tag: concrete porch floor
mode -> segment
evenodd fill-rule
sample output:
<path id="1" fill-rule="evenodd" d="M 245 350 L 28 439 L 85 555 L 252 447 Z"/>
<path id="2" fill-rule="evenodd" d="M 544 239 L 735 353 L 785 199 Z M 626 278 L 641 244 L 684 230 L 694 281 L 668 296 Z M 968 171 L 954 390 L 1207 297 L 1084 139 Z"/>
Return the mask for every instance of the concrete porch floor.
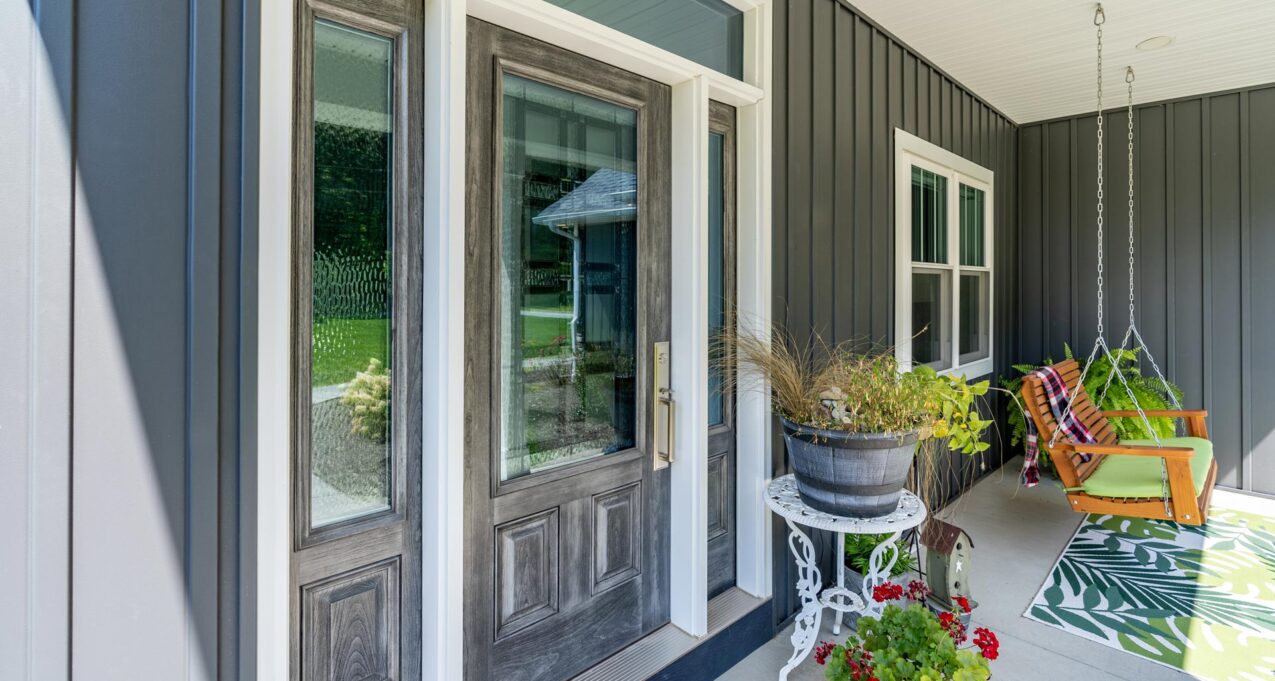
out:
<path id="1" fill-rule="evenodd" d="M 1017 476 L 1022 459 L 1015 459 L 981 481 L 938 516 L 967 530 L 974 542 L 973 598 L 981 604 L 975 614 L 975 625 L 991 627 L 1001 642 L 1000 657 L 991 664 L 992 678 L 1001 681 L 1179 681 L 1194 677 L 1022 617 L 1059 555 L 1083 518 L 1068 509 L 1064 495 L 1050 479 L 1033 489 L 1019 489 Z M 792 652 L 791 625 L 720 677 L 719 681 L 774 681 Z M 789 681 L 822 681 L 823 669 L 810 657 L 790 674 Z M 826 612 L 821 640 L 845 639 L 832 635 Z"/>

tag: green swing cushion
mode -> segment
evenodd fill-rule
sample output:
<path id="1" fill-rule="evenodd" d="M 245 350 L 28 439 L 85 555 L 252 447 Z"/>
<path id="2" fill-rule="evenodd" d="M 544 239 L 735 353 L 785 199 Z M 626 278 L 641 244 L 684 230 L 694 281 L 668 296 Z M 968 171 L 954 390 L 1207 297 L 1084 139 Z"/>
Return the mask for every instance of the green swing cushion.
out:
<path id="1" fill-rule="evenodd" d="M 1163 487 L 1161 458 L 1147 456 L 1107 455 L 1099 466 L 1080 486 L 1086 494 L 1094 496 L 1128 498 L 1162 498 L 1164 492 Z M 1213 447 L 1209 440 L 1196 437 L 1162 438 L 1161 443 L 1166 447 L 1190 447 L 1195 450 L 1190 462 L 1194 487 L 1197 496 L 1201 495 L 1213 458 Z M 1156 443 L 1152 438 L 1151 439 L 1122 440 L 1120 444 L 1155 447 Z"/>

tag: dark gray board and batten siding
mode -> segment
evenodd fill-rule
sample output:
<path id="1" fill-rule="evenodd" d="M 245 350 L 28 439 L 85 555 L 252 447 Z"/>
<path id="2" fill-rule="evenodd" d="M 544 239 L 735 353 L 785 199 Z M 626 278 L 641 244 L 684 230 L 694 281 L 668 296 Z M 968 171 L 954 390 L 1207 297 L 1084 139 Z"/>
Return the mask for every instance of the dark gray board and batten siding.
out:
<path id="1" fill-rule="evenodd" d="M 1011 121 L 845 3 L 835 0 L 793 0 L 775 5 L 774 112 L 773 317 L 799 339 L 815 331 L 834 341 L 859 340 L 894 343 L 894 130 L 898 127 L 993 170 L 995 177 L 995 276 L 994 333 L 996 373 L 1005 373 L 1018 356 L 1013 311 L 1017 309 L 1017 129 Z M 783 523 L 776 519 L 773 562 L 776 618 L 782 620 L 797 607 L 792 586 L 796 581 Z M 782 440 L 775 440 L 774 475 L 789 472 Z M 987 466 L 996 467 L 1002 454 L 994 448 Z M 819 541 L 821 556 L 830 555 L 828 537 Z M 972 480 L 952 481 L 951 492 Z M 992 403 L 999 416 L 1004 407 Z"/>
<path id="2" fill-rule="evenodd" d="M 1135 173 L 1136 277 L 1138 326 L 1162 369 L 1185 391 L 1187 408 L 1207 408 L 1221 485 L 1275 495 L 1275 361 L 1270 360 L 1268 340 L 1275 338 L 1275 139 L 1275 84 L 1135 106 Z M 1023 264 L 1039 278 L 1020 282 L 1022 358 L 1028 362 L 1062 355 L 1064 341 L 1086 354 L 1096 334 L 1096 114 L 1022 125 L 1020 143 L 1023 182 L 1021 231 Z M 1107 112 L 1104 122 L 1106 218 L 1106 336 L 1117 344 L 1128 324 L 1127 114 L 1121 109 Z"/>

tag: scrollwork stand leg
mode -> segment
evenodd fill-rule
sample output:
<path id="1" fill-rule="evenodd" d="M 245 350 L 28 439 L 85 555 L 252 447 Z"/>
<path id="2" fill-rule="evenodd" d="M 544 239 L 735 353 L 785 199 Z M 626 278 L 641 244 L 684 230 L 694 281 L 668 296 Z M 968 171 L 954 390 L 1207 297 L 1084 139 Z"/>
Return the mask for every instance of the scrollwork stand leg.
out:
<path id="1" fill-rule="evenodd" d="M 798 572 L 797 593 L 802 605 L 802 609 L 794 624 L 794 629 L 791 639 L 794 650 L 787 663 L 780 672 L 779 681 L 786 681 L 790 671 L 796 667 L 807 657 L 814 646 L 820 631 L 822 608 L 819 598 L 822 582 L 821 574 L 817 564 L 815 548 L 809 537 L 792 521 L 785 519 L 790 531 L 788 545 L 795 559 Z"/>
<path id="2" fill-rule="evenodd" d="M 902 531 L 893 533 L 887 540 L 877 545 L 870 556 L 867 572 L 864 576 L 862 591 L 867 614 L 874 616 L 879 616 L 884 608 L 884 604 L 875 602 L 872 597 L 873 588 L 889 580 L 893 568 L 899 558 L 899 549 L 897 543 L 902 535 Z M 887 563 L 886 559 L 886 553 L 891 554 Z"/>

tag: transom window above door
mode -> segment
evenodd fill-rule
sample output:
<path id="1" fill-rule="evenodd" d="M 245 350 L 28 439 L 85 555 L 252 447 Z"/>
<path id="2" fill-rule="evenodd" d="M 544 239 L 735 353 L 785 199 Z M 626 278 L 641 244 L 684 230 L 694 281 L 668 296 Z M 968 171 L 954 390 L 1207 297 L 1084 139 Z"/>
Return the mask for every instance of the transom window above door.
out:
<path id="1" fill-rule="evenodd" d="M 738 80 L 744 79 L 744 12 L 724 0 L 548 0 L 553 4 L 665 50 L 688 59 Z"/>
<path id="2" fill-rule="evenodd" d="M 989 170 L 901 130 L 896 130 L 896 357 L 906 366 L 924 365 L 940 371 L 956 371 L 973 378 L 992 371 L 993 202 L 994 174 Z"/>

